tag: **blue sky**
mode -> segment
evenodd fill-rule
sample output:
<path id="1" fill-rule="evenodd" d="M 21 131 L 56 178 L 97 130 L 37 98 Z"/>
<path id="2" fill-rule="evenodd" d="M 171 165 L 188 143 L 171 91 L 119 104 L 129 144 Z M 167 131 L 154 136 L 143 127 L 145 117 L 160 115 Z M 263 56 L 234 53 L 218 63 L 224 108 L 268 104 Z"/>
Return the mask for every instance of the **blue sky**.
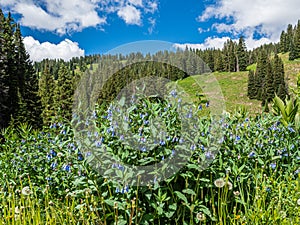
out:
<path id="1" fill-rule="evenodd" d="M 224 42 L 229 38 L 236 39 L 241 35 L 245 36 L 247 47 L 252 48 L 264 43 L 278 41 L 281 30 L 286 28 L 289 23 L 295 24 L 300 17 L 300 0 L 204 0 L 122 0 L 0 0 L 0 6 L 5 12 L 11 11 L 14 17 L 21 25 L 23 35 L 26 48 L 33 60 L 40 60 L 44 58 L 61 58 L 68 59 L 73 56 L 78 56 L 106 52 L 121 45 L 137 41 L 150 40 L 158 40 L 173 43 L 175 47 L 183 48 L 187 45 L 194 48 L 205 48 L 212 47 L 221 48 Z"/>

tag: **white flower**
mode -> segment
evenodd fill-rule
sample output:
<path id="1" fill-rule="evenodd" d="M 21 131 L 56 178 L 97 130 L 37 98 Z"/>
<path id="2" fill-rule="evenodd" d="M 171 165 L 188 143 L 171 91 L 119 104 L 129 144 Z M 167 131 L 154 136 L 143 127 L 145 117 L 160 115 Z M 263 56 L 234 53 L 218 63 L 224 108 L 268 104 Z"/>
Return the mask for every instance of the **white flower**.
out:
<path id="1" fill-rule="evenodd" d="M 233 186 L 231 182 L 227 181 L 226 184 L 228 186 L 228 190 L 232 190 Z"/>
<path id="2" fill-rule="evenodd" d="M 205 215 L 201 212 L 199 212 L 199 214 L 198 212 L 196 216 L 199 221 L 205 221 L 206 219 Z"/>
<path id="3" fill-rule="evenodd" d="M 27 186 L 23 188 L 21 192 L 23 195 L 29 195 L 33 192 L 31 191 L 29 186 Z"/>
<path id="4" fill-rule="evenodd" d="M 59 152 L 57 154 L 58 157 L 62 157 L 63 155 L 63 153 Z"/>
<path id="5" fill-rule="evenodd" d="M 235 191 L 232 193 L 236 196 L 240 195 L 240 192 L 239 191 Z"/>
<path id="6" fill-rule="evenodd" d="M 300 197 L 297 201 L 297 204 L 300 205 Z"/>
<path id="7" fill-rule="evenodd" d="M 220 188 L 224 187 L 225 183 L 224 179 L 222 178 L 220 178 L 216 180 L 215 179 L 214 183 L 216 187 Z"/>
<path id="8" fill-rule="evenodd" d="M 19 214 L 21 211 L 19 207 L 17 205 L 15 208 L 15 214 Z"/>

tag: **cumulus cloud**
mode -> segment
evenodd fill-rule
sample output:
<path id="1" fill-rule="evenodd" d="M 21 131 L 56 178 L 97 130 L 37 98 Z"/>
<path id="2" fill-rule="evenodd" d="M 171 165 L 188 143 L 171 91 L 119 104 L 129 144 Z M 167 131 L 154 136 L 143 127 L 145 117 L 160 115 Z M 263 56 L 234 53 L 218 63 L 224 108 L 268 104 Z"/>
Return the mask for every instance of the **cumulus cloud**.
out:
<path id="1" fill-rule="evenodd" d="M 130 24 L 141 25 L 141 13 L 138 9 L 131 5 L 127 5 L 119 9 L 117 13 L 119 17 L 123 19 L 126 23 L 126 24 Z"/>
<path id="2" fill-rule="evenodd" d="M 158 5 L 157 0 L 62 0 L 45 0 L 41 1 L 29 0 L 0 0 L 0 5 L 14 13 L 20 14 L 21 17 L 19 22 L 24 26 L 37 29 L 55 32 L 62 35 L 71 32 L 78 32 L 87 27 L 95 27 L 103 29 L 103 26 L 108 23 L 109 16 L 116 13 L 118 17 L 125 21 L 125 23 L 132 25 L 142 25 L 142 14 L 153 14 L 157 11 Z"/>
<path id="3" fill-rule="evenodd" d="M 220 37 L 210 38 L 210 37 L 206 39 L 204 43 L 194 44 L 190 43 L 178 44 L 179 43 L 174 44 L 174 47 L 177 48 L 181 49 L 185 49 L 186 47 L 194 49 L 201 49 L 214 48 L 218 49 L 219 48 L 221 49 L 224 45 L 224 43 L 230 38 L 228 37 L 224 37 L 218 38 Z"/>
<path id="4" fill-rule="evenodd" d="M 132 5 L 141 6 L 143 5 L 142 0 L 128 0 L 128 2 L 132 4 Z"/>
<path id="5" fill-rule="evenodd" d="M 286 28 L 288 23 L 295 24 L 299 18 L 300 12 L 300 4 L 299 0 L 263 0 L 265 1 L 255 0 L 250 1 L 246 0 L 217 0 L 215 4 L 207 7 L 202 14 L 198 18 L 199 22 L 203 22 L 213 18 L 221 21 L 212 25 L 219 33 L 226 32 L 233 32 L 234 34 L 247 33 L 249 37 L 257 32 L 273 41 L 278 41 L 281 31 Z"/>
<path id="6" fill-rule="evenodd" d="M 25 47 L 30 56 L 31 60 L 36 61 L 40 61 L 47 58 L 52 59 L 63 59 L 68 61 L 69 60 L 73 57 L 77 57 L 84 56 L 84 50 L 80 49 L 80 48 L 76 42 L 72 42 L 71 40 L 67 39 L 64 40 L 57 44 L 46 42 L 41 43 L 30 36 L 26 36 L 24 40 Z"/>
<path id="7" fill-rule="evenodd" d="M 224 44 L 230 37 L 215 37 L 213 38 L 209 37 L 203 42 L 205 43 L 188 43 L 180 44 L 178 43 L 174 44 L 175 49 L 176 48 L 183 49 L 183 51 L 186 47 L 194 49 L 202 49 L 202 50 L 210 48 L 221 49 L 223 48 Z M 271 40 L 267 38 L 263 38 L 256 40 L 252 38 L 246 38 L 245 41 L 247 48 L 250 49 L 256 48 L 264 44 L 267 44 L 271 42 Z M 238 42 L 238 39 L 233 39 L 233 41 Z"/>

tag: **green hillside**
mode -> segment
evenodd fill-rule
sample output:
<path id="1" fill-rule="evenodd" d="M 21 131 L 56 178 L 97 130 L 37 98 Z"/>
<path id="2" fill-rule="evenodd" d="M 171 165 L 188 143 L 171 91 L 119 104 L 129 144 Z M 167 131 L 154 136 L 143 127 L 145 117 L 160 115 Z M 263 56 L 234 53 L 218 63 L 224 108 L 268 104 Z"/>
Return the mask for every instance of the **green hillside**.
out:
<path id="1" fill-rule="evenodd" d="M 261 102 L 257 100 L 250 100 L 247 96 L 248 74 L 247 70 L 244 72 L 230 72 L 232 73 L 224 72 L 213 72 L 214 75 L 218 81 L 224 97 L 226 104 L 226 110 L 231 112 L 240 106 L 244 106 L 248 109 L 250 113 L 261 113 Z M 300 60 L 288 61 L 288 53 L 279 55 L 283 59 L 285 68 L 285 75 L 288 82 L 289 87 L 295 87 L 297 79 L 297 74 L 300 73 Z M 195 82 L 195 80 L 191 77 L 189 77 L 178 82 L 178 83 L 190 96 L 194 96 L 196 101 L 197 99 L 196 94 L 200 92 L 199 87 Z M 257 67 L 254 63 L 247 68 L 253 70 Z"/>

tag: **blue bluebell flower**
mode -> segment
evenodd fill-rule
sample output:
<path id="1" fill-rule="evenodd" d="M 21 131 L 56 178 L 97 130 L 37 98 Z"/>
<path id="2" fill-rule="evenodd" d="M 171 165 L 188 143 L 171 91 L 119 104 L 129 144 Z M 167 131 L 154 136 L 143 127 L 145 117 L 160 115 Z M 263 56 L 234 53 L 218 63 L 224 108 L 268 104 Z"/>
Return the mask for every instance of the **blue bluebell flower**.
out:
<path id="1" fill-rule="evenodd" d="M 254 151 L 253 151 L 249 153 L 248 157 L 253 158 L 251 157 L 255 157 L 255 155 L 256 155 Z"/>
<path id="2" fill-rule="evenodd" d="M 61 168 L 64 170 L 68 172 L 70 172 L 71 168 L 72 167 L 68 164 L 66 165 L 65 165 Z"/>
<path id="3" fill-rule="evenodd" d="M 171 96 L 175 98 L 177 95 L 177 94 L 176 90 L 172 90 L 170 93 Z"/>
<path id="4" fill-rule="evenodd" d="M 273 170 L 274 169 L 276 168 L 276 163 L 274 162 L 275 163 L 271 163 L 270 166 Z"/>
<path id="5" fill-rule="evenodd" d="M 52 162 L 50 166 L 53 170 L 57 167 L 57 162 Z"/>

